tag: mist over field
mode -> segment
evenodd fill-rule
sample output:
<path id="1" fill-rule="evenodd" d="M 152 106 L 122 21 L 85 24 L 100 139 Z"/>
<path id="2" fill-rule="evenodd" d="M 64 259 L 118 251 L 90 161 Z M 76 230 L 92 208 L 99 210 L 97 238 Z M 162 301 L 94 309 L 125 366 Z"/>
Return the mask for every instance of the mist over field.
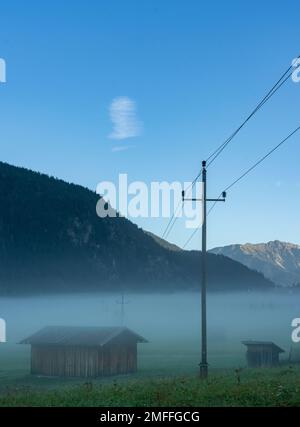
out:
<path id="1" fill-rule="evenodd" d="M 245 348 L 240 341 L 249 339 L 273 341 L 284 349 L 283 359 L 287 359 L 291 345 L 291 322 L 293 318 L 298 317 L 300 312 L 299 295 L 280 291 L 260 293 L 208 293 L 208 352 L 210 368 L 221 368 L 245 366 Z M 139 374 L 151 374 L 196 372 L 200 357 L 200 293 L 176 293 L 172 294 L 125 294 L 125 312 L 124 325 L 150 340 L 148 344 L 139 344 Z M 0 316 L 7 321 L 7 344 L 0 344 L 0 372 L 20 370 L 30 372 L 30 346 L 16 344 L 22 339 L 47 325 L 106 326 L 121 326 L 121 294 L 94 294 L 46 296 L 14 298 L 0 298 Z"/>

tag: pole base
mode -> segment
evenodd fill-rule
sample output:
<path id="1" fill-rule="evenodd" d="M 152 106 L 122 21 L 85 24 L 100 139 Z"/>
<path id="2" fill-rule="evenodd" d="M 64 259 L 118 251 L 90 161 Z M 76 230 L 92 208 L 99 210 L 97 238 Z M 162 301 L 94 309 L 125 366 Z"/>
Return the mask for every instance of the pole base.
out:
<path id="1" fill-rule="evenodd" d="M 201 363 L 199 364 L 200 368 L 200 378 L 203 379 L 207 379 L 208 375 L 208 364 L 206 363 Z"/>

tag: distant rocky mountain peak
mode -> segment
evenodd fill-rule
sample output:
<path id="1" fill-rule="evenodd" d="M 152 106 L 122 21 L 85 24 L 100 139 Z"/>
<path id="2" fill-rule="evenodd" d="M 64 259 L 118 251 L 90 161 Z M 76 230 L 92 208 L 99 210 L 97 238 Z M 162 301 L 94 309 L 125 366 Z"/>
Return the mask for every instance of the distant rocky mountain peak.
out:
<path id="1" fill-rule="evenodd" d="M 252 243 L 240 244 L 236 244 L 223 247 L 218 247 L 211 250 L 212 253 L 223 255 L 242 263 L 248 267 L 263 273 L 266 278 L 268 278 L 278 285 L 283 286 L 292 286 L 300 284 L 300 245 L 292 243 L 276 240 L 265 243 L 251 244 Z"/>

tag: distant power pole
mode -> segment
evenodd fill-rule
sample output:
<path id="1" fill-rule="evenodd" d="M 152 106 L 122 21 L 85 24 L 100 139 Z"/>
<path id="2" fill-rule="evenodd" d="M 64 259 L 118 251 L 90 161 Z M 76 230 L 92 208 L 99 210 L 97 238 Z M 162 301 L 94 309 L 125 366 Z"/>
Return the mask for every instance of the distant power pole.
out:
<path id="1" fill-rule="evenodd" d="M 207 310 L 206 301 L 207 279 L 207 209 L 207 202 L 225 202 L 226 196 L 226 192 L 223 192 L 221 197 L 217 199 L 207 199 L 207 176 L 206 161 L 202 161 L 202 184 L 203 190 L 201 199 L 194 198 L 190 199 L 186 199 L 184 190 L 182 193 L 182 197 L 183 201 L 202 201 L 202 243 L 201 262 L 202 266 L 201 285 L 201 361 L 199 365 L 200 367 L 200 378 L 206 379 L 208 375 L 207 348 Z"/>
<path id="2" fill-rule="evenodd" d="M 125 300 L 124 290 L 123 292 L 122 290 L 121 299 L 120 301 L 117 301 L 117 304 L 120 304 L 121 308 L 121 326 L 125 326 L 125 305 L 128 304 L 128 301 Z"/>
<path id="3" fill-rule="evenodd" d="M 124 293 L 122 293 L 121 300 L 121 325 L 124 326 L 125 322 L 125 300 Z"/>

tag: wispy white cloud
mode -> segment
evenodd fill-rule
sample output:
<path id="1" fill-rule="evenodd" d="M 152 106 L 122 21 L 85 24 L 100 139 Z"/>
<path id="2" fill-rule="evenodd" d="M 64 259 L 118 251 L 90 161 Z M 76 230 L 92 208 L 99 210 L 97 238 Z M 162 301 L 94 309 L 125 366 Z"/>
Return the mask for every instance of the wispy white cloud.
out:
<path id="1" fill-rule="evenodd" d="M 136 105 L 135 101 L 128 97 L 124 96 L 114 98 L 110 106 L 110 117 L 113 124 L 113 131 L 109 136 L 111 139 L 120 140 L 138 136 L 142 130 L 142 123 L 137 119 L 136 110 Z"/>
<path id="2" fill-rule="evenodd" d="M 116 152 L 125 151 L 129 149 L 130 148 L 132 147 L 129 146 L 116 146 L 112 148 L 112 152 Z"/>

